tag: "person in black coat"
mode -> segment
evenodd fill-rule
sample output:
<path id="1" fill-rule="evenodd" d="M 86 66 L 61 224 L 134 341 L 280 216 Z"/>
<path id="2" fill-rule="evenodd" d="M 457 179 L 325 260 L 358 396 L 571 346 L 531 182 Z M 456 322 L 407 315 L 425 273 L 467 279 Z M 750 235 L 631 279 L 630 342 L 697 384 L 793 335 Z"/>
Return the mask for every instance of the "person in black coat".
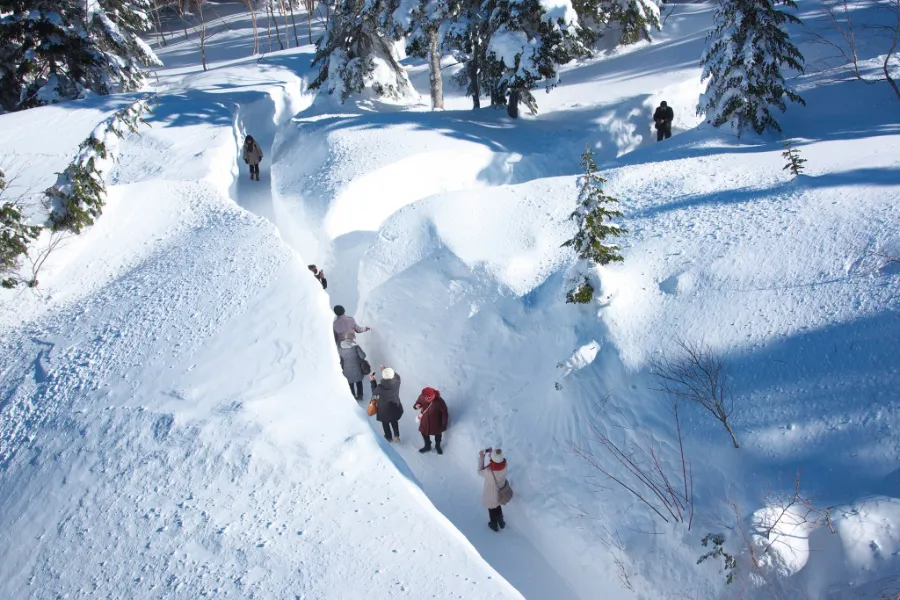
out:
<path id="1" fill-rule="evenodd" d="M 668 106 L 666 101 L 662 101 L 659 107 L 656 108 L 653 117 L 655 122 L 655 126 L 657 130 L 657 141 L 670 138 L 672 134 L 671 128 L 674 117 L 674 112 L 672 108 Z"/>
<path id="2" fill-rule="evenodd" d="M 372 397 L 378 399 L 377 420 L 382 423 L 385 438 L 390 442 L 400 443 L 399 421 L 403 414 L 403 409 L 400 399 L 399 392 L 401 381 L 399 374 L 395 373 L 393 369 L 382 366 L 382 380 L 380 384 L 376 384 L 375 373 L 370 373 L 370 379 L 372 390 Z"/>

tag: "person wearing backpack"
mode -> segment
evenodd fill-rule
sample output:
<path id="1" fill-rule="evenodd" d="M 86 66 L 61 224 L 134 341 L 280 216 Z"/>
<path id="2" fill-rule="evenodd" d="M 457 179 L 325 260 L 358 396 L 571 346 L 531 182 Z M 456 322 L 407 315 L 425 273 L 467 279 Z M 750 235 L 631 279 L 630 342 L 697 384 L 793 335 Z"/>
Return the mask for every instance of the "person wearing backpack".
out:
<path id="1" fill-rule="evenodd" d="M 422 435 L 425 446 L 418 451 L 422 453 L 430 452 L 432 448 L 430 436 L 435 436 L 435 450 L 439 455 L 443 453 L 441 446 L 442 433 L 446 430 L 449 418 L 447 406 L 439 391 L 429 387 L 425 387 L 412 409 L 421 411 L 417 418 L 419 422 L 419 430 Z"/>
<path id="2" fill-rule="evenodd" d="M 488 511 L 490 520 L 488 525 L 495 533 L 506 526 L 501 506 L 509 501 L 512 495 L 511 489 L 507 480 L 507 463 L 501 449 L 488 448 L 479 452 L 479 467 L 478 472 L 484 479 L 484 484 L 482 496 L 482 504 Z M 486 453 L 490 459 L 487 466 L 483 463 Z"/>
<path id="3" fill-rule="evenodd" d="M 366 360 L 366 354 L 354 340 L 343 340 L 340 345 L 339 352 L 342 371 L 350 386 L 351 392 L 357 401 L 363 399 L 363 378 L 369 373 L 370 369 Z"/>
<path id="4" fill-rule="evenodd" d="M 400 400 L 399 392 L 401 381 L 400 375 L 391 368 L 382 366 L 382 380 L 380 384 L 376 384 L 376 377 L 374 372 L 370 374 L 373 399 L 377 402 L 376 420 L 382 423 L 385 439 L 389 442 L 400 443 L 399 421 L 403 414 L 403 407 Z"/>

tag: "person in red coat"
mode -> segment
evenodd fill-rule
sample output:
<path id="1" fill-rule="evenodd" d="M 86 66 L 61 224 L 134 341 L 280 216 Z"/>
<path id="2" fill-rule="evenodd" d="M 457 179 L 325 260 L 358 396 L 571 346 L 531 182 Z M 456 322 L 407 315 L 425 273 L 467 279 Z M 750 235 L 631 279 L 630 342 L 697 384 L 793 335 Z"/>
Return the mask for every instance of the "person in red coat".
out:
<path id="1" fill-rule="evenodd" d="M 420 410 L 419 418 L 419 430 L 422 435 L 425 445 L 418 452 L 425 453 L 431 451 L 432 447 L 430 436 L 435 436 L 435 449 L 438 454 L 443 454 L 441 446 L 442 433 L 446 430 L 449 418 L 448 409 L 438 390 L 429 387 L 424 389 L 413 407 Z"/>

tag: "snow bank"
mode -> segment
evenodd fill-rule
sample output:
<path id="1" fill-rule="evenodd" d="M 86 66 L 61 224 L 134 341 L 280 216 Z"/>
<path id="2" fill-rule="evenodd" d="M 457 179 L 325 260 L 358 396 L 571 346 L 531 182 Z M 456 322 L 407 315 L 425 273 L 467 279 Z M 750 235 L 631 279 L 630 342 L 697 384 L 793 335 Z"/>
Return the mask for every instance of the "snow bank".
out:
<path id="1" fill-rule="evenodd" d="M 348 393 L 333 351 L 328 300 L 299 255 L 282 241 L 273 225 L 239 207 L 228 195 L 235 162 L 234 108 L 266 99 L 265 91 L 201 91 L 198 85 L 189 96 L 163 96 L 151 130 L 123 142 L 122 160 L 110 190 L 108 209 L 97 223 L 56 255 L 40 296 L 16 296 L 19 319 L 7 319 L 0 337 L 0 395 L 0 528 L 8 540 L 0 564 L 1 596 L 88 594 L 115 597 L 201 596 L 352 597 L 362 585 L 379 598 L 461 594 L 472 597 L 510 598 L 521 597 L 434 508 L 395 452 L 373 436 L 365 417 Z M 34 138 L 52 144 L 54 121 L 43 131 L 39 111 L 29 112 L 35 120 L 28 126 Z M 220 85 L 232 81 L 223 71 Z"/>

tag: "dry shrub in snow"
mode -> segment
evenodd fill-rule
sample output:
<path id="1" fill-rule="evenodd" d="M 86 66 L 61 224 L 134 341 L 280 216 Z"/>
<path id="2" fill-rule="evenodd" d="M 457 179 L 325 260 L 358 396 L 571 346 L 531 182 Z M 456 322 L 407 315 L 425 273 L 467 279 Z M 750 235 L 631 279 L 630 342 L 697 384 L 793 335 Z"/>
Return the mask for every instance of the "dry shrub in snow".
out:
<path id="1" fill-rule="evenodd" d="M 723 360 L 704 344 L 687 342 L 679 339 L 675 341 L 680 352 L 675 356 L 665 355 L 651 359 L 650 368 L 661 384 L 658 390 L 667 393 L 670 397 L 698 405 L 715 417 L 725 428 L 731 437 L 735 448 L 740 447 L 729 420 L 733 414 L 734 403 Z"/>
<path id="2" fill-rule="evenodd" d="M 675 428 L 675 443 L 679 456 L 676 464 L 670 464 L 663 455 L 662 446 L 651 432 L 640 432 L 626 415 L 614 405 L 609 404 L 609 394 L 601 405 L 610 409 L 603 412 L 621 421 L 612 425 L 613 430 L 623 432 L 622 437 L 614 439 L 600 426 L 592 424 L 593 439 L 597 444 L 596 451 L 570 442 L 569 448 L 612 481 L 632 495 L 666 523 L 685 523 L 690 530 L 694 514 L 693 475 L 691 463 L 685 455 L 679 412 L 679 401 L 673 401 L 673 416 Z"/>

